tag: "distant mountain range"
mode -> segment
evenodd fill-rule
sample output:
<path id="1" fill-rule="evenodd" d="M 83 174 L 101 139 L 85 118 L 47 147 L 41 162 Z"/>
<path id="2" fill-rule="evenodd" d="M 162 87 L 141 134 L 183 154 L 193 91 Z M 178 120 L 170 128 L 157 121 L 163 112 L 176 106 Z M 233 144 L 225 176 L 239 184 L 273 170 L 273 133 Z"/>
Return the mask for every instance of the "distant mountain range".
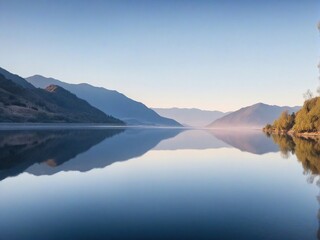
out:
<path id="1" fill-rule="evenodd" d="M 47 86 L 52 84 L 63 87 L 65 89 L 75 94 L 80 98 L 84 99 L 93 106 L 99 109 L 105 113 L 111 115 L 124 121 L 128 124 L 135 125 L 150 125 L 173 126 L 182 126 L 177 121 L 167 118 L 161 116 L 153 110 L 141 103 L 133 100 L 118 92 L 113 90 L 109 90 L 101 87 L 96 87 L 85 83 L 79 84 L 71 84 L 52 78 L 48 78 L 38 75 L 34 75 L 34 76 L 26 78 L 27 81 L 33 85 L 40 88 L 46 88 Z"/>
<path id="2" fill-rule="evenodd" d="M 209 111 L 192 108 L 157 108 L 151 109 L 139 102 L 135 101 L 116 91 L 90 85 L 85 83 L 79 84 L 69 84 L 56 79 L 35 75 L 25 79 L 4 69 L 0 68 L 0 122 L 9 122 L 66 123 L 103 123 L 119 125 L 126 123 L 132 125 L 168 126 L 177 127 L 183 126 L 178 122 L 182 122 L 185 126 L 198 127 L 221 128 L 261 128 L 268 123 L 272 123 L 283 111 L 296 112 L 302 107 L 298 106 L 294 107 L 270 105 L 260 103 L 250 106 L 242 108 L 234 112 L 225 113 L 218 111 Z"/>
<path id="3" fill-rule="evenodd" d="M 268 105 L 263 103 L 259 103 L 251 106 L 245 107 L 240 109 L 214 121 L 207 126 L 210 128 L 261 128 L 268 123 L 272 123 L 276 119 L 277 119 L 282 112 L 287 110 L 291 113 L 296 112 L 302 107 L 297 106 L 291 107 L 286 106 L 282 107 L 274 105 Z"/>
<path id="4" fill-rule="evenodd" d="M 122 125 L 125 123 L 113 117 L 107 115 L 101 111 L 91 106 L 90 104 L 64 89 L 56 85 L 50 85 L 45 89 L 40 89 L 36 88 L 24 79 L 1 68 L 0 69 L 0 122 L 62 122 L 85 123 L 104 123 Z"/>
<path id="5" fill-rule="evenodd" d="M 173 119 L 186 126 L 198 127 L 202 127 L 206 126 L 211 123 L 211 122 L 224 116 L 227 114 L 219 111 L 214 111 L 204 110 L 193 108 L 153 108 L 156 112 L 162 116 Z"/>

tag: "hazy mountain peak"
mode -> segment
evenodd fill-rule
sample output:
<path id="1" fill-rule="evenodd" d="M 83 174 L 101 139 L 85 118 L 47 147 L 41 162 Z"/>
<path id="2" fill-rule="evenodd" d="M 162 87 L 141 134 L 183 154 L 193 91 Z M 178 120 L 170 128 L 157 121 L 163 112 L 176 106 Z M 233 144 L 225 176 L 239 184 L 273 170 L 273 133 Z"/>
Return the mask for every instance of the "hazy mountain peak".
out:
<path id="1" fill-rule="evenodd" d="M 206 126 L 211 122 L 214 120 L 219 118 L 227 114 L 219 111 L 217 111 L 203 110 L 195 108 L 180 108 L 174 107 L 172 108 L 153 108 L 156 112 L 163 116 L 174 119 L 175 120 L 187 126 L 202 127 Z"/>
<path id="2" fill-rule="evenodd" d="M 38 74 L 36 74 L 32 76 L 26 78 L 26 80 L 35 86 L 37 87 L 44 88 L 49 85 L 59 85 L 57 86 L 68 84 L 79 86 L 87 87 L 90 88 L 94 88 L 102 90 L 106 90 L 111 92 L 118 93 L 124 96 L 126 96 L 123 94 L 118 92 L 118 91 L 110 89 L 107 89 L 103 87 L 93 86 L 87 83 L 68 83 L 58 79 L 51 77 L 46 77 L 42 75 Z"/>
<path id="3" fill-rule="evenodd" d="M 260 102 L 253 105 L 254 106 L 260 107 L 263 106 L 270 106 L 270 105 Z M 250 107 L 250 106 L 249 105 L 249 107 Z"/>
<path id="4" fill-rule="evenodd" d="M 230 113 L 223 117 L 213 121 L 208 127 L 213 128 L 261 128 L 267 124 L 267 123 L 272 122 L 284 111 L 295 112 L 301 108 L 296 106 L 294 107 L 271 105 L 269 105 L 261 102 L 256 104 L 242 108 L 234 112 Z"/>

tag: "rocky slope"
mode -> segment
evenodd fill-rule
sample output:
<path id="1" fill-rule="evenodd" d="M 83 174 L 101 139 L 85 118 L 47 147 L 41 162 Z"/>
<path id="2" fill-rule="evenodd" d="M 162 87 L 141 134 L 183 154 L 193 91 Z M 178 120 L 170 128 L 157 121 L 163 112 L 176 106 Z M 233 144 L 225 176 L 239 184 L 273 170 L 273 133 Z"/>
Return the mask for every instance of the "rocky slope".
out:
<path id="1" fill-rule="evenodd" d="M 79 98 L 61 87 L 52 85 L 45 89 L 38 89 L 32 86 L 22 78 L 6 71 L 6 77 L 2 74 L 4 70 L 0 68 L 0 122 L 40 122 L 47 123 L 51 122 L 82 123 L 92 123 L 123 124 L 123 122 L 110 116 L 95 108 L 85 101 Z M 13 77 L 16 81 L 12 81 Z"/>

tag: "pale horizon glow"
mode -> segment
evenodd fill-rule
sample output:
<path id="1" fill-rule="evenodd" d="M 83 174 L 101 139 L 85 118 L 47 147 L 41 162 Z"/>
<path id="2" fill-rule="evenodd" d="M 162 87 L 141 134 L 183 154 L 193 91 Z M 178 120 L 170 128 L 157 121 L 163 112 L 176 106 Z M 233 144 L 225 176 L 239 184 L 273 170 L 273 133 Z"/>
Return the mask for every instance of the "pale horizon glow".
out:
<path id="1" fill-rule="evenodd" d="M 255 1 L 251 0 L 175 1 L 51 1 L 0 0 L 0 53 L 0 66 L 23 77 L 38 74 L 71 83 L 86 83 L 119 91 L 129 97 L 154 108 L 196 108 L 207 110 L 231 111 L 260 102 L 273 105 L 302 106 L 303 100 L 302 94 L 308 89 L 315 91 L 318 85 L 319 35 L 316 25 L 320 18 L 320 2 L 316 0 Z"/>

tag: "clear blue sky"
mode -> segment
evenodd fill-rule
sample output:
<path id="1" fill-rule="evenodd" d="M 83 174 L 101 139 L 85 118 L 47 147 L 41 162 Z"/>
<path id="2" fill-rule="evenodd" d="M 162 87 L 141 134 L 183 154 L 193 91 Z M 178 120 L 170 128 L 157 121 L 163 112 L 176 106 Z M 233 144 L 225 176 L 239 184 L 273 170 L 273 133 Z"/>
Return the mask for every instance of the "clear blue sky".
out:
<path id="1" fill-rule="evenodd" d="M 320 16 L 320 0 L 260 0 L 164 1 L 117 1 L 64 1 L 0 0 L 0 66 L 24 77 L 39 74 L 73 83 L 86 82 L 95 85 L 117 90 L 152 107 L 195 107 L 205 109 L 232 110 L 259 102 L 282 105 L 295 105 L 302 104 L 302 95 L 308 88 L 315 90 L 317 86 L 319 51 L 320 38 L 316 26 Z"/>

